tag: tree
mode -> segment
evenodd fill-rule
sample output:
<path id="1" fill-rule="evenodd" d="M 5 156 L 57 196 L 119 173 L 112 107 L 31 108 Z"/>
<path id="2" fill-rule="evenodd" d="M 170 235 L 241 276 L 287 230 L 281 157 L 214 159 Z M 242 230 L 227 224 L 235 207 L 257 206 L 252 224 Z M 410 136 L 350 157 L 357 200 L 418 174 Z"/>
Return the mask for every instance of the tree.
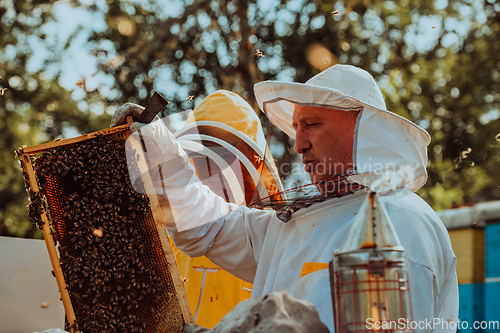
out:
<path id="1" fill-rule="evenodd" d="M 125 92 L 124 97 L 146 96 L 154 88 L 163 92 L 173 101 L 172 109 L 187 109 L 190 105 L 184 99 L 189 95 L 196 95 L 198 101 L 217 88 L 234 90 L 255 105 L 251 86 L 263 79 L 276 79 L 284 76 L 302 83 L 321 70 L 337 62 L 357 65 L 370 71 L 382 86 L 389 109 L 412 120 L 429 131 L 433 141 L 429 150 L 429 183 L 419 193 L 438 210 L 456 205 L 500 198 L 499 180 L 496 174 L 499 157 L 495 135 L 500 132 L 500 126 L 495 120 L 500 117 L 498 92 L 499 72 L 498 41 L 500 4 L 487 1 L 458 1 L 448 5 L 433 1 L 371 1 L 328 2 L 316 1 L 289 1 L 265 5 L 259 2 L 234 1 L 199 1 L 186 6 L 182 16 L 160 20 L 154 15 L 155 7 L 134 7 L 135 15 L 116 4 L 106 17 L 109 22 L 119 22 L 115 28 L 93 38 L 120 41 L 117 51 L 124 61 L 118 68 L 107 69 L 116 79 L 117 89 Z M 160 85 L 162 68 L 171 73 L 172 81 L 184 89 L 169 90 Z M 126 36 L 119 32 L 121 21 L 133 24 L 137 33 Z M 430 43 L 418 47 L 423 32 L 432 37 Z M 275 134 L 277 144 L 289 141 L 284 135 Z M 323 63 L 315 64 L 314 57 L 323 57 Z M 255 56 L 259 50 L 265 57 Z"/>
<path id="2" fill-rule="evenodd" d="M 159 1 L 111 1 L 88 5 L 73 3 L 105 20 L 105 28 L 96 30 L 87 43 L 100 65 L 93 78 L 111 83 L 85 88 L 84 104 L 112 109 L 125 102 L 134 102 L 145 105 L 154 90 L 159 91 L 171 101 L 168 112 L 192 108 L 215 89 L 227 89 L 237 92 L 258 110 L 253 94 L 253 85 L 263 80 L 276 79 L 304 82 L 319 71 L 336 63 L 354 64 L 370 71 L 383 90 L 388 108 L 427 129 L 434 140 L 429 148 L 429 182 L 419 192 L 435 209 L 444 209 L 456 205 L 500 199 L 498 167 L 499 145 L 494 136 L 500 131 L 499 119 L 500 43 L 499 2 L 461 0 L 448 4 L 442 1 L 314 1 L 298 0 L 275 2 L 233 0 L 229 1 L 177 1 L 174 5 Z M 10 87 L 0 101 L 13 114 L 8 120 L 12 138 L 1 151 L 7 154 L 22 144 L 33 144 L 57 137 L 69 125 L 83 133 L 102 128 L 102 121 L 110 116 L 105 111 L 99 116 L 77 109 L 69 93 L 56 84 L 48 84 L 44 69 L 34 73 L 23 70 L 32 55 L 24 36 L 35 35 L 43 42 L 42 25 L 49 21 L 54 2 L 43 4 L 16 1 L 15 15 L 5 9 L 0 13 L 6 34 L 0 40 L 2 62 L 12 64 L 0 73 L 5 78 L 19 77 L 26 86 Z M 16 188 L 2 189 L 3 195 L 12 199 L 9 207 L 17 207 L 15 215 L 12 208 L 1 207 L 0 227 L 5 235 L 6 211 L 20 221 L 24 207 L 20 207 L 22 191 Z M 4 171 L 6 181 L 22 185 L 19 171 L 10 164 Z M 23 139 L 17 128 L 23 113 L 33 133 L 29 139 Z M 288 145 L 290 140 L 281 133 L 273 133 L 273 145 Z M 36 82 L 38 88 L 28 96 L 28 82 Z M 61 57 L 46 61 L 45 68 L 58 63 Z M 27 112 L 22 108 L 26 100 L 31 104 Z M 72 34 L 66 44 L 68 49 L 74 41 Z M 12 49 L 16 49 L 17 57 L 8 56 Z M 55 83 L 60 72 L 51 77 Z M 280 163 L 285 156 L 277 155 Z"/>
<path id="3" fill-rule="evenodd" d="M 0 98 L 0 161 L 0 235 L 42 238 L 41 232 L 35 228 L 27 216 L 28 197 L 25 190 L 20 166 L 14 154 L 15 150 L 23 145 L 29 146 L 53 140 L 61 135 L 64 129 L 76 129 L 82 133 L 101 129 L 102 119 L 110 116 L 94 117 L 91 112 L 79 110 L 70 93 L 58 84 L 58 74 L 47 74 L 45 66 L 35 71 L 30 71 L 31 63 L 37 55 L 33 49 L 34 41 L 46 39 L 40 27 L 52 20 L 51 9 L 54 2 L 30 1 L 19 1 L 5 2 L 0 4 L 0 19 L 3 32 L 0 36 L 0 88 L 2 92 Z"/>

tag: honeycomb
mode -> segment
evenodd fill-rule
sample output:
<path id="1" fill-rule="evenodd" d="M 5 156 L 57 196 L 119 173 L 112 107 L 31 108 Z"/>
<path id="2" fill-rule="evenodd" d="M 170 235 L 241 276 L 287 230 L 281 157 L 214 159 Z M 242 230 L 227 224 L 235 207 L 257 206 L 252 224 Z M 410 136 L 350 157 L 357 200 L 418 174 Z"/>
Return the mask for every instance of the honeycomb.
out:
<path id="1" fill-rule="evenodd" d="M 57 246 L 61 266 L 76 318 L 77 330 L 84 332 L 182 332 L 184 324 L 188 321 L 184 318 L 179 295 L 174 284 L 174 278 L 179 278 L 175 263 L 167 260 L 151 209 L 149 196 L 134 191 L 130 180 L 125 151 L 125 133 L 121 132 L 108 135 L 100 135 L 75 143 L 65 144 L 43 150 L 34 161 L 34 168 L 41 195 L 30 198 L 35 207 L 30 209 L 30 215 L 40 228 L 40 220 L 36 216 L 42 206 L 47 210 Z M 47 204 L 45 208 L 40 202 L 42 197 Z M 137 188 L 142 184 L 133 184 Z"/>
<path id="2" fill-rule="evenodd" d="M 234 134 L 225 130 L 211 126 L 201 125 L 183 132 L 180 137 L 191 134 L 202 134 L 221 139 L 234 147 L 248 159 L 260 176 L 260 180 L 266 188 L 269 195 L 269 200 L 278 201 L 283 199 L 275 183 L 276 181 L 273 176 L 271 171 L 264 161 L 249 144 Z M 235 171 L 237 175 L 241 172 L 241 181 L 245 184 L 240 184 L 245 191 L 245 200 L 248 205 L 261 199 L 260 193 L 256 190 L 256 186 L 249 172 L 246 168 L 244 164 L 240 161 L 239 165 L 240 169 Z M 218 155 L 226 161 L 228 165 L 233 165 L 236 156 L 225 148 L 218 144 L 207 140 L 201 140 L 202 145 L 216 151 Z M 207 170 L 205 158 L 202 161 L 196 160 L 196 154 L 190 154 L 190 157 L 194 157 L 192 161 L 196 168 L 197 172 Z M 202 179 L 212 175 L 197 174 Z M 227 199 L 226 193 L 216 193 L 219 195 Z M 216 166 L 212 166 L 216 169 L 211 173 L 215 174 L 219 172 Z M 196 163 L 205 164 L 205 166 L 198 167 Z"/>

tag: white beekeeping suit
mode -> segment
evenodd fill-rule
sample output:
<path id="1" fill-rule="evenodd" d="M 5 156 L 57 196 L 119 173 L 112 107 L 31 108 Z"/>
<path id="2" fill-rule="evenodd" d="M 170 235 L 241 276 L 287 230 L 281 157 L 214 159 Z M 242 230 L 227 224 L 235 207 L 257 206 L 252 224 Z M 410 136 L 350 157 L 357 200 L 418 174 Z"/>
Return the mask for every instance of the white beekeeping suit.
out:
<path id="1" fill-rule="evenodd" d="M 292 116 L 295 105 L 326 107 L 347 112 L 359 111 L 353 132 L 354 140 L 352 156 L 354 174 L 348 177 L 349 181 L 361 184 L 373 190 L 383 192 L 381 197 L 405 251 L 405 269 L 409 272 L 414 320 L 419 324 L 416 332 L 453 332 L 452 328 L 445 330 L 442 325 L 432 325 L 433 319 L 450 322 L 458 320 L 458 288 L 455 267 L 456 262 L 446 229 L 434 211 L 414 192 L 426 182 L 427 146 L 431 139 L 425 131 L 403 118 L 387 111 L 380 89 L 368 73 L 356 67 L 336 65 L 315 76 L 305 84 L 268 81 L 255 85 L 256 97 L 260 107 L 272 123 L 294 139 Z M 160 141 L 158 147 L 163 154 L 158 163 L 168 164 L 167 160 L 172 159 L 180 166 L 163 173 L 162 181 L 156 176 L 159 194 L 160 201 L 168 202 L 174 214 L 175 222 L 167 225 L 177 246 L 191 256 L 205 255 L 218 265 L 238 277 L 253 284 L 252 298 L 279 289 L 284 289 L 297 298 L 308 301 L 316 307 L 322 320 L 333 333 L 334 327 L 329 277 L 326 264 L 332 259 L 332 253 L 339 248 L 366 195 L 365 191 L 327 200 L 297 211 L 288 222 L 284 224 L 271 210 L 258 210 L 227 203 L 197 181 L 193 168 L 179 144 L 159 121 L 143 129 L 143 135 Z"/>

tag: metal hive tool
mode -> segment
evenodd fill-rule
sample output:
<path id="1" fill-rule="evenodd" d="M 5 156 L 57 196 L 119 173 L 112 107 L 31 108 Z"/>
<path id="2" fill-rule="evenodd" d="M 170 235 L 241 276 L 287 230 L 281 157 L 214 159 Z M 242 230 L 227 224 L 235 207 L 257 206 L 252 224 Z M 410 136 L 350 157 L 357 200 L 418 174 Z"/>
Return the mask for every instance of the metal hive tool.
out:
<path id="1" fill-rule="evenodd" d="M 71 139 L 20 149 L 16 153 L 20 158 L 30 199 L 29 215 L 43 232 L 45 240 L 67 317 L 67 329 L 74 332 L 182 332 L 184 325 L 193 319 L 164 224 L 159 205 L 146 169 L 145 160 L 139 148 L 140 143 L 125 139 L 129 136 L 129 124 Z M 139 184 L 147 195 L 136 192 L 131 187 L 124 149 L 131 142 L 127 148 L 137 152 L 135 171 L 141 175 Z"/>

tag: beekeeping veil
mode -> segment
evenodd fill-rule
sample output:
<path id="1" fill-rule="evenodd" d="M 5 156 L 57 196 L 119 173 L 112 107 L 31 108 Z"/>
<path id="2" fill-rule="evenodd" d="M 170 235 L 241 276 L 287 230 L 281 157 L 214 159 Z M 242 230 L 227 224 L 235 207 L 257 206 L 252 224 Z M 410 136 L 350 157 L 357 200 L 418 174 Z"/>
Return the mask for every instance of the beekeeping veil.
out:
<path id="1" fill-rule="evenodd" d="M 273 159 L 266 155 L 266 143 L 261 124 L 255 112 L 248 103 L 236 94 L 228 91 L 220 90 L 208 96 L 190 113 L 184 126 L 173 135 L 189 157 L 196 170 L 197 177 L 214 192 L 229 202 L 235 203 L 239 205 L 247 205 L 256 200 L 276 194 L 283 190 Z"/>
<path id="2" fill-rule="evenodd" d="M 221 90 L 208 96 L 193 110 L 174 114 L 141 127 L 128 138 L 127 161 L 130 177 L 135 190 L 144 193 L 154 192 L 158 197 L 167 226 L 175 227 L 178 232 L 192 230 L 203 233 L 204 228 L 209 228 L 208 223 L 219 219 L 229 212 L 227 203 L 239 205 L 249 205 L 252 201 L 283 199 L 283 188 L 273 159 L 268 150 L 260 121 L 257 115 L 250 105 L 235 93 Z M 151 177 L 152 187 L 143 186 L 140 180 L 146 169 Z M 143 167 L 136 167 L 142 160 L 138 151 L 144 154 L 147 165 L 143 163 Z"/>
<path id="3" fill-rule="evenodd" d="M 427 146 L 430 142 L 430 136 L 426 131 L 406 119 L 387 110 L 380 88 L 369 73 L 357 67 L 346 65 L 335 65 L 316 75 L 304 84 L 287 82 L 267 81 L 255 85 L 255 95 L 260 107 L 272 124 L 288 135 L 291 139 L 295 139 L 296 133 L 291 123 L 295 105 L 329 108 L 349 112 L 358 112 L 356 124 L 353 128 L 352 169 L 345 177 L 347 181 L 363 185 L 374 191 L 383 192 L 401 187 L 406 187 L 415 192 L 426 183 Z"/>

